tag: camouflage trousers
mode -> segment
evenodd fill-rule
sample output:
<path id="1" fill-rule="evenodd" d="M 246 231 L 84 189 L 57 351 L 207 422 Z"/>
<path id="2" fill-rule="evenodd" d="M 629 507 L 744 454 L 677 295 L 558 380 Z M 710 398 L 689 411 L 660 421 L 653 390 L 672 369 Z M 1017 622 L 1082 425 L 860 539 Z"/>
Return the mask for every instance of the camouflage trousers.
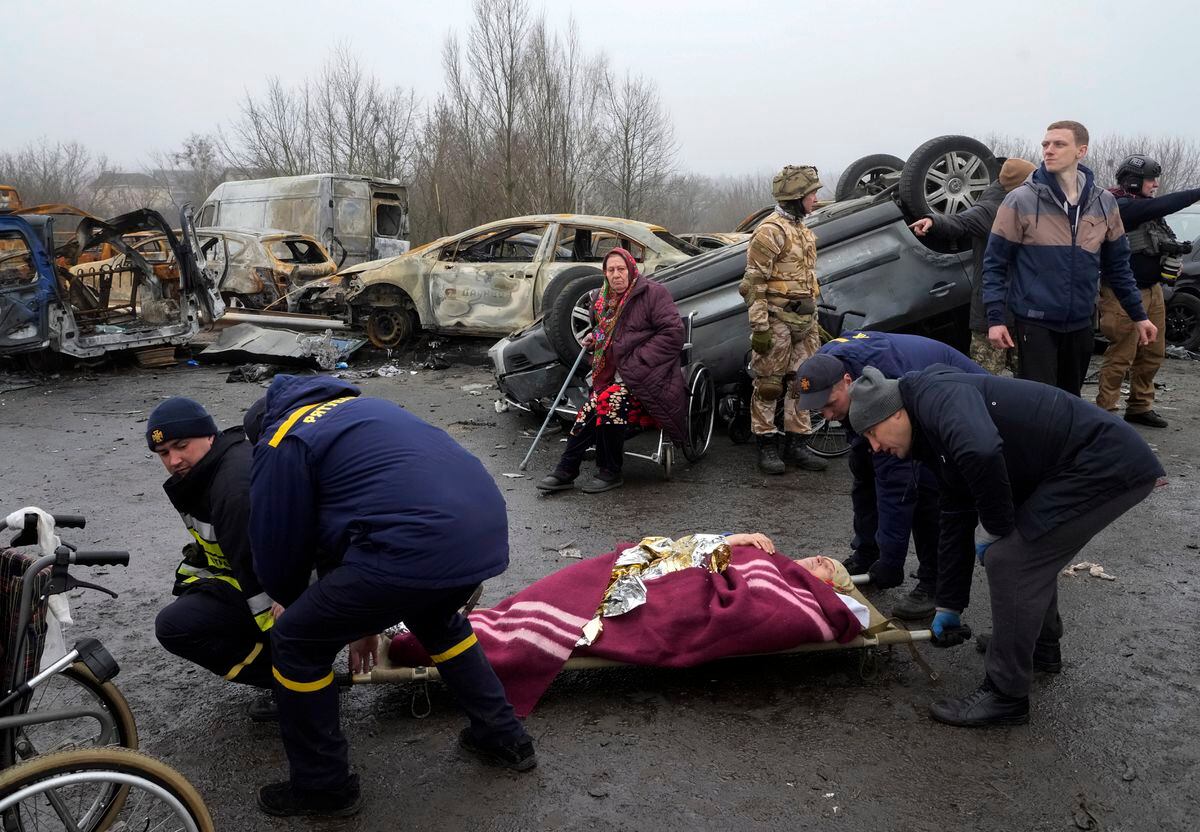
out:
<path id="1" fill-rule="evenodd" d="M 991 345 L 986 333 L 972 332 L 969 352 L 971 360 L 993 375 L 1001 375 L 1006 368 L 1012 365 L 1014 349 L 998 349 Z"/>
<path id="2" fill-rule="evenodd" d="M 781 393 L 784 376 L 791 373 L 793 379 L 800 365 L 820 349 L 820 331 L 814 319 L 813 325 L 806 329 L 794 329 L 772 317 L 770 327 L 773 338 L 770 350 L 764 354 L 752 353 L 751 366 L 755 376 L 754 391 L 751 400 L 751 428 L 755 435 L 771 434 L 776 432 L 775 418 L 777 401 Z M 788 433 L 811 434 L 811 424 L 808 411 L 798 407 L 798 392 L 790 384 L 783 405 L 784 430 Z"/>

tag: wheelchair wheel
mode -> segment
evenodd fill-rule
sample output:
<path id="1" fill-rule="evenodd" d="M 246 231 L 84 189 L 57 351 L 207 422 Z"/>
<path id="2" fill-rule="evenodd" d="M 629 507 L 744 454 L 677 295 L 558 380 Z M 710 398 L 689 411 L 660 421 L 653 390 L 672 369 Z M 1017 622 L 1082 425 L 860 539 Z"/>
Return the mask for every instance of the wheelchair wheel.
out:
<path id="1" fill-rule="evenodd" d="M 689 462 L 698 462 L 705 454 L 710 444 L 717 410 L 715 388 L 708 370 L 702 365 L 697 365 L 692 371 L 688 386 L 687 435 L 683 450 L 685 456 Z"/>
<path id="2" fill-rule="evenodd" d="M 666 480 L 671 481 L 674 462 L 674 445 L 668 441 L 664 446 L 662 450 L 662 459 L 661 463 L 664 470 L 664 476 Z"/>
<path id="3" fill-rule="evenodd" d="M 809 448 L 815 455 L 826 458 L 839 457 L 849 452 L 850 448 L 846 429 L 841 422 L 825 420 L 818 411 L 810 411 L 810 418 L 812 429 L 807 442 Z"/>
<path id="4" fill-rule="evenodd" d="M 5 832 L 27 832 L 68 829 L 90 832 L 108 829 L 192 832 L 213 832 L 213 822 L 201 797 L 185 778 L 167 765 L 134 751 L 114 748 L 95 748 L 40 756 L 0 774 L 0 822 Z M 95 800 L 98 792 L 102 795 L 125 794 L 120 806 Z"/>

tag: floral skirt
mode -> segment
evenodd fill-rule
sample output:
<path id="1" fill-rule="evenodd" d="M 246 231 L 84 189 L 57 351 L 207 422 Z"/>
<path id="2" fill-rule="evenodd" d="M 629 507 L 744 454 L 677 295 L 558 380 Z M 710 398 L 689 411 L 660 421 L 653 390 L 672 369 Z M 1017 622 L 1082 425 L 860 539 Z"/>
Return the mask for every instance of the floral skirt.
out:
<path id="1" fill-rule="evenodd" d="M 570 434 L 575 435 L 587 425 L 592 424 L 596 426 L 630 426 L 638 428 L 653 427 L 657 425 L 655 421 L 623 383 L 614 383 L 598 393 L 593 389 L 588 400 L 578 413 Z"/>

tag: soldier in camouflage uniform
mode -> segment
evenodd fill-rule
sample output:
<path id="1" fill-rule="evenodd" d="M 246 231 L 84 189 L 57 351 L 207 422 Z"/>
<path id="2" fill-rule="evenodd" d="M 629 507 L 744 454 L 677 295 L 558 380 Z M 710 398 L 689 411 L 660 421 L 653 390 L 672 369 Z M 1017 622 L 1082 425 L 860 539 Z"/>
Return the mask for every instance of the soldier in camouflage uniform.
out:
<path id="1" fill-rule="evenodd" d="M 816 299 L 819 292 L 815 273 L 816 239 L 801 219 L 814 208 L 821 184 L 814 166 L 787 166 L 773 179 L 772 192 L 779 206 L 756 229 L 748 247 L 746 272 L 738 288 L 749 308 L 752 354 L 751 367 L 755 375 L 751 405 L 751 423 L 758 445 L 758 467 L 766 474 L 782 474 L 789 463 L 811 471 L 824 471 L 827 465 L 809 452 L 806 437 L 812 432 L 808 412 L 798 406 L 796 389 L 789 392 L 783 405 L 786 440 L 781 460 L 775 418 L 777 401 L 784 393 L 785 377 L 792 378 L 801 363 L 820 349 L 819 328 L 816 317 Z"/>

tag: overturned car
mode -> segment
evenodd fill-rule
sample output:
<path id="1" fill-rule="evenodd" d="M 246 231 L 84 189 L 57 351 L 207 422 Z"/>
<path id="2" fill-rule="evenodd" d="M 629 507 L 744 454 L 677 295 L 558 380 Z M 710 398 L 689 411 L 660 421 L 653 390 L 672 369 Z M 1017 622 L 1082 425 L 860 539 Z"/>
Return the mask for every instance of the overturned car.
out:
<path id="1" fill-rule="evenodd" d="M 901 197 L 899 181 L 894 181 L 876 193 L 831 204 L 817 210 L 806 221 L 817 238 L 818 315 L 822 326 L 830 335 L 853 329 L 911 332 L 930 336 L 965 349 L 969 336 L 967 321 L 973 279 L 970 248 L 938 250 L 939 243 L 918 239 L 907 225 L 930 211 L 930 199 L 910 207 Z M 734 395 L 744 386 L 749 344 L 749 322 L 738 286 L 745 270 L 748 241 L 718 249 L 659 271 L 652 277 L 668 287 L 684 318 L 693 315 L 692 361 L 704 363 L 719 393 Z M 525 408 L 546 406 L 564 382 L 590 324 L 586 309 L 580 304 L 572 318 L 574 329 L 566 333 L 542 320 L 499 341 L 489 352 L 499 389 L 511 404 Z M 941 137 L 937 156 L 925 155 L 922 169 L 910 169 L 911 160 L 900 177 L 920 184 L 920 192 L 937 200 L 946 188 L 960 192 L 969 185 L 945 173 L 947 165 L 976 179 L 997 177 L 1000 164 L 984 146 L 967 137 Z"/>
<path id="2" fill-rule="evenodd" d="M 225 310 L 213 275 L 202 267 L 196 254 L 200 249 L 188 206 L 179 217 L 182 231 L 178 236 L 158 212 L 140 209 L 106 221 L 79 213 L 65 216 L 67 224 L 76 224 L 72 234 L 56 233 L 54 211 L 0 215 L 0 354 L 37 354 L 46 350 L 80 359 L 95 359 L 116 351 L 186 343 L 198 332 L 203 322 L 216 320 Z M 135 247 L 150 238 L 160 238 L 160 250 L 142 252 Z"/>

